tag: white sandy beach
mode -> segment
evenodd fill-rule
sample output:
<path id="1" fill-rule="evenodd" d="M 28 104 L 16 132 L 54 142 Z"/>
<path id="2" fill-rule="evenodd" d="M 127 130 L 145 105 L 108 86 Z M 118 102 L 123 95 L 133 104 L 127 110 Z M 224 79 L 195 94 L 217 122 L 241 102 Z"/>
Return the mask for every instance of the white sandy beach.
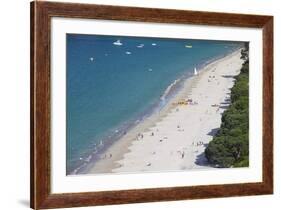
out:
<path id="1" fill-rule="evenodd" d="M 186 80 L 183 87 L 175 97 L 166 106 L 160 113 L 156 113 L 151 116 L 140 123 L 110 147 L 101 155 L 100 160 L 93 165 L 86 173 L 129 172 L 154 171 L 166 171 L 205 168 L 209 168 L 204 155 L 204 151 L 207 144 L 212 140 L 213 136 L 221 124 L 221 116 L 227 107 L 230 95 L 230 89 L 234 84 L 233 76 L 238 75 L 243 62 L 240 58 L 240 49 L 231 54 L 208 65 L 199 71 L 199 75 L 195 76 Z M 187 105 L 179 105 L 178 102 L 183 99 L 192 99 L 192 102 Z"/>

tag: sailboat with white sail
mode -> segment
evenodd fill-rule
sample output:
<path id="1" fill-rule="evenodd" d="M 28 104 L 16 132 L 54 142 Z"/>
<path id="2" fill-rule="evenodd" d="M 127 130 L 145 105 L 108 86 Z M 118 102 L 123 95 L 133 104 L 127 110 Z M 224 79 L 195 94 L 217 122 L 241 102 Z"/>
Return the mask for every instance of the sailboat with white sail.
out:
<path id="1" fill-rule="evenodd" d="M 195 66 L 194 70 L 194 74 L 195 76 L 198 75 L 198 72 Z"/>

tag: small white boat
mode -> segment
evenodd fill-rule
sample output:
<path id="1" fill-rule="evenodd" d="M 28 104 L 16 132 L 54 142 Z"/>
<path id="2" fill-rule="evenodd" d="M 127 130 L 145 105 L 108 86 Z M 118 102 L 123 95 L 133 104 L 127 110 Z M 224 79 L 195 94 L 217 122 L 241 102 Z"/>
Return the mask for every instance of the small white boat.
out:
<path id="1" fill-rule="evenodd" d="M 192 48 L 192 45 L 185 45 L 186 48 Z"/>
<path id="2" fill-rule="evenodd" d="M 150 68 L 147 70 L 150 72 L 154 71 Z"/>
<path id="3" fill-rule="evenodd" d="M 194 74 L 195 76 L 198 75 L 197 69 L 195 67 L 194 69 Z"/>
<path id="4" fill-rule="evenodd" d="M 152 43 L 152 46 L 156 46 L 157 44 L 156 43 Z"/>
<path id="5" fill-rule="evenodd" d="M 120 40 L 116 40 L 118 41 L 113 42 L 113 44 L 119 46 L 123 45 Z"/>
<path id="6" fill-rule="evenodd" d="M 143 48 L 144 46 L 144 44 L 141 44 L 136 47 L 140 48 Z"/>
<path id="7" fill-rule="evenodd" d="M 90 57 L 90 61 L 92 61 L 93 63 L 94 59 L 93 57 L 92 57 Z"/>
<path id="8" fill-rule="evenodd" d="M 133 54 L 129 51 L 126 51 L 127 56 L 128 55 Z"/>

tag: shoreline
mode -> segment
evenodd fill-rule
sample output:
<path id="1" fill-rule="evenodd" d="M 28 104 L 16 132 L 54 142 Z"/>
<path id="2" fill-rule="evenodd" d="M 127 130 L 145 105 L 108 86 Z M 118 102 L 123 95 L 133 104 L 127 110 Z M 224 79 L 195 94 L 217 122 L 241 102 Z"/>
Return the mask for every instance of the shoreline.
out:
<path id="1" fill-rule="evenodd" d="M 216 108 L 215 113 L 209 115 L 216 115 L 214 120 L 208 119 L 208 115 L 202 109 L 206 109 L 206 104 L 201 105 L 201 101 L 205 101 L 202 97 L 204 90 L 200 91 L 200 86 L 205 86 L 209 83 L 214 83 L 214 79 L 217 83 L 221 83 L 216 80 L 224 80 L 225 85 L 221 94 L 219 99 L 213 102 L 224 103 L 230 91 L 229 90 L 233 85 L 233 79 L 229 78 L 215 78 L 208 79 L 209 74 L 231 73 L 236 76 L 239 73 L 242 62 L 240 58 L 240 48 L 233 52 L 208 64 L 199 70 L 199 75 L 188 78 L 183 81 L 183 87 L 176 94 L 159 112 L 154 113 L 129 130 L 125 135 L 115 142 L 100 155 L 100 159 L 93 163 L 90 163 L 80 174 L 106 173 L 113 172 L 130 172 L 172 170 L 178 170 L 207 167 L 206 163 L 203 157 L 197 161 L 197 156 L 202 155 L 202 151 L 204 152 L 205 145 L 212 139 L 212 135 L 208 135 L 209 137 L 199 141 L 190 141 L 193 130 L 199 132 L 211 133 L 213 128 L 220 127 L 221 115 L 225 108 Z M 199 105 L 179 105 L 174 103 L 184 98 L 192 98 L 195 102 L 199 101 Z M 218 67 L 223 68 L 225 63 L 229 68 L 229 62 L 235 62 L 237 65 L 231 65 L 230 68 L 235 66 L 235 71 L 230 69 L 230 72 L 219 72 Z M 164 123 L 173 123 L 175 131 L 169 133 L 161 131 L 168 126 Z M 167 159 L 175 159 L 175 166 L 167 164 Z M 186 114 L 187 119 L 182 119 L 181 115 Z M 194 138 L 201 138 L 200 133 L 198 136 L 193 134 Z M 185 141 L 182 134 L 186 134 L 187 141 Z M 205 130 L 210 128 L 209 123 L 213 125 L 211 130 Z M 195 115 L 194 112 L 199 112 L 200 117 Z M 174 151 L 169 151 L 175 145 Z M 143 137 L 139 139 L 140 132 Z M 181 139 L 178 141 L 170 139 Z M 208 105 L 207 113 L 210 108 Z"/>

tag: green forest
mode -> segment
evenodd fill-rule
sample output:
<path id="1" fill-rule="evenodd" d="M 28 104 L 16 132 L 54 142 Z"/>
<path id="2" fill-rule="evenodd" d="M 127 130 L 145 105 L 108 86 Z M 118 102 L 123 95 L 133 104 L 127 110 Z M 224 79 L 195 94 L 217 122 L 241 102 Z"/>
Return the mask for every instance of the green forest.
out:
<path id="1" fill-rule="evenodd" d="M 221 168 L 230 167 L 245 167 L 249 166 L 249 85 L 248 87 L 249 79 L 249 67 L 248 50 L 248 46 L 245 46 L 245 48 L 241 50 L 241 59 L 245 59 L 239 75 L 235 77 L 235 83 L 231 90 L 231 103 L 227 110 L 223 113 L 221 126 L 211 142 L 208 145 L 205 150 L 205 155 L 209 162 L 211 164 L 216 167 L 223 167 Z"/>

